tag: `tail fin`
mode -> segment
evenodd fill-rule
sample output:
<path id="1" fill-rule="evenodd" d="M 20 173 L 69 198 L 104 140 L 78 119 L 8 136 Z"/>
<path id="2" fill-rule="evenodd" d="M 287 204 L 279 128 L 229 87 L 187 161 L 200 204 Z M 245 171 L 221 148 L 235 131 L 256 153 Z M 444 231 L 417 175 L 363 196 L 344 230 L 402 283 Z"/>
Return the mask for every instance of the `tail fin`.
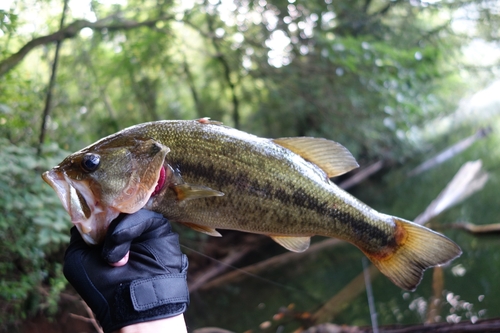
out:
<path id="1" fill-rule="evenodd" d="M 396 225 L 396 230 L 398 245 L 394 252 L 383 257 L 367 254 L 370 259 L 379 270 L 398 286 L 407 290 L 414 290 L 420 282 L 423 276 L 423 272 L 428 268 L 446 263 L 461 255 L 462 252 L 459 246 L 443 235 L 435 232 L 427 228 L 402 219 L 394 218 Z"/>

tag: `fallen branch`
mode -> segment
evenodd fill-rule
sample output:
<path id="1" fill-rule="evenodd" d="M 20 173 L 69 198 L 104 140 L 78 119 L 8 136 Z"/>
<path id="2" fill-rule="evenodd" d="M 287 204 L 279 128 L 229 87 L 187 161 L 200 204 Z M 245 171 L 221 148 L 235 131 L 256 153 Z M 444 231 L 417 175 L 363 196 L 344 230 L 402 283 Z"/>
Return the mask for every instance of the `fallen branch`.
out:
<path id="1" fill-rule="evenodd" d="M 69 316 L 74 319 L 82 321 L 93 325 L 94 323 L 93 319 L 83 316 L 72 313 L 69 313 Z M 102 330 L 101 331 L 102 333 Z"/>
<path id="2" fill-rule="evenodd" d="M 500 332 L 500 318 L 495 318 L 493 319 L 483 320 L 473 323 L 470 321 L 464 321 L 452 324 L 448 323 L 421 324 L 411 325 L 393 325 L 381 326 L 380 329 L 385 333 L 424 333 L 428 332 L 437 333 L 452 333 L 475 332 Z M 300 331 L 302 333 L 372 333 L 372 327 L 364 327 L 341 325 L 330 323 L 325 323 L 311 327 L 306 330 Z M 234 333 L 234 332 L 219 328 L 211 327 L 197 329 L 192 333 Z"/>
<path id="3" fill-rule="evenodd" d="M 92 324 L 97 333 L 103 333 L 102 329 L 98 323 L 91 309 L 90 308 L 80 297 L 76 296 L 66 293 L 60 293 L 60 298 L 73 303 L 77 303 L 80 304 L 87 314 L 89 316 L 87 317 L 73 313 L 69 313 L 69 316 L 75 319 L 83 321 Z"/>
<path id="4" fill-rule="evenodd" d="M 215 327 L 207 327 L 203 328 L 200 328 L 193 331 L 193 333 L 234 333 L 234 332 L 219 328 Z"/>
<path id="5" fill-rule="evenodd" d="M 440 315 L 443 302 L 442 297 L 444 293 L 444 274 L 443 267 L 439 266 L 433 269 L 433 280 L 432 284 L 433 294 L 429 303 L 429 307 L 427 313 L 426 324 L 439 322 L 439 315 Z"/>
<path id="6" fill-rule="evenodd" d="M 300 260 L 309 255 L 327 248 L 343 243 L 341 240 L 331 238 L 312 245 L 307 251 L 300 253 L 288 252 L 249 266 L 230 272 L 223 275 L 210 281 L 204 285 L 200 286 L 199 290 L 205 290 L 223 285 L 227 283 L 238 281 L 246 276 L 258 274 L 260 272 L 271 267 L 276 268 L 277 266 L 286 264 L 293 260 Z"/>
<path id="7" fill-rule="evenodd" d="M 436 199 L 432 201 L 425 211 L 416 218 L 414 222 L 422 225 L 426 223 L 431 219 L 456 204 L 464 200 L 474 193 L 482 189 L 488 178 L 487 173 L 482 170 L 482 161 L 466 162 Z M 357 297 L 366 287 L 364 283 L 364 272 L 357 276 L 345 287 L 337 294 L 325 303 L 313 316 L 314 322 L 319 323 L 330 321 L 345 308 L 346 304 L 351 300 Z M 380 273 L 372 264 L 369 268 L 370 272 L 369 276 L 371 280 Z"/>
<path id="8" fill-rule="evenodd" d="M 372 175 L 381 170 L 384 165 L 384 161 L 378 161 L 364 168 L 357 172 L 352 176 L 339 184 L 338 186 L 344 190 L 352 187 L 360 183 Z"/>
<path id="9" fill-rule="evenodd" d="M 484 128 L 479 130 L 473 135 L 458 142 L 445 150 L 441 152 L 437 155 L 421 164 L 409 172 L 407 176 L 411 177 L 415 176 L 423 172 L 433 168 L 442 163 L 461 153 L 471 146 L 474 142 L 487 136 L 491 132 L 491 128 Z"/>
<path id="10" fill-rule="evenodd" d="M 93 326 L 98 333 L 104 333 L 102 328 L 101 327 L 98 323 L 92 311 L 85 301 L 81 300 L 81 303 L 87 313 L 89 317 L 88 320 Z"/>
<path id="11" fill-rule="evenodd" d="M 395 325 L 381 327 L 385 333 L 423 333 L 427 332 L 438 333 L 451 333 L 474 332 L 500 332 L 500 318 L 494 318 L 496 319 L 483 320 L 473 323 L 470 321 L 463 321 L 458 323 L 452 324 L 446 322 L 430 324 L 407 325 L 409 326 Z M 369 330 L 365 330 L 362 332 L 369 332 Z"/>
<path id="12" fill-rule="evenodd" d="M 366 287 L 365 282 L 365 271 L 364 271 L 358 275 L 339 292 L 322 306 L 319 310 L 315 312 L 312 318 L 314 322 L 319 323 L 329 322 L 346 308 L 350 305 L 350 303 L 364 291 Z M 381 272 L 373 265 L 370 265 L 367 269 L 370 279 L 372 279 Z"/>
<path id="13" fill-rule="evenodd" d="M 457 222 L 459 223 L 446 224 L 438 226 L 440 229 L 444 228 L 464 230 L 472 234 L 477 235 L 500 233 L 500 223 L 483 225 L 476 225 L 471 223 L 465 222 Z"/>
<path id="14" fill-rule="evenodd" d="M 415 218 L 414 222 L 418 224 L 425 224 L 435 217 L 442 213 L 442 212 L 463 201 L 473 194 L 482 189 L 488 180 L 488 173 L 482 169 L 482 163 L 481 159 L 476 161 L 470 161 L 464 164 L 435 200 L 432 201 L 425 211 Z"/>
<path id="15" fill-rule="evenodd" d="M 231 265 L 237 261 L 250 252 L 253 249 L 249 247 L 245 249 L 240 251 L 233 251 L 224 258 L 217 263 L 201 273 L 193 282 L 189 284 L 189 292 L 191 293 L 199 289 L 204 285 L 211 279 L 220 274 L 225 270 Z"/>
<path id="16" fill-rule="evenodd" d="M 465 321 L 453 324 L 447 323 L 422 324 L 412 325 L 395 325 L 381 326 L 380 330 L 386 333 L 424 333 L 428 332 L 437 333 L 451 333 L 474 332 L 500 332 L 500 318 L 494 318 L 496 319 L 483 320 L 473 323 L 470 321 Z M 361 327 L 332 324 L 328 323 L 312 327 L 302 332 L 303 333 L 371 333 L 373 329 L 366 327 Z"/>

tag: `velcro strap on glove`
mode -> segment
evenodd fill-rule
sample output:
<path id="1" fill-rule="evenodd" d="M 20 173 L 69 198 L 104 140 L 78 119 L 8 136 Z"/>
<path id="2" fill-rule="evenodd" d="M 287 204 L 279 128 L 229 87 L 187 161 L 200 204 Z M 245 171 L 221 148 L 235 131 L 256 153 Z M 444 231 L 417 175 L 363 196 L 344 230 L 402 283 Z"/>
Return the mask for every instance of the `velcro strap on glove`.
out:
<path id="1" fill-rule="evenodd" d="M 130 293 L 133 306 L 136 311 L 144 311 L 161 305 L 175 303 L 189 303 L 189 293 L 186 278 L 186 273 L 178 273 L 174 274 L 170 274 L 162 275 L 150 278 L 135 280 L 130 284 Z"/>

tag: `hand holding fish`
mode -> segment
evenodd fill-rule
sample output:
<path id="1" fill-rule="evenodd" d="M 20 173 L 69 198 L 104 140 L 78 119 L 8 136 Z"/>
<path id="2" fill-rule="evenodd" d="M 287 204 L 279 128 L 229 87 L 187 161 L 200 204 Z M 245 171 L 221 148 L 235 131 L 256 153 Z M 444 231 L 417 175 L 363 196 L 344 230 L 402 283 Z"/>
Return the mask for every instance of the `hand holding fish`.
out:
<path id="1" fill-rule="evenodd" d="M 131 215 L 122 214 L 110 225 L 106 241 L 100 246 L 89 247 L 74 227 L 71 233 L 71 241 L 66 253 L 63 271 L 66 277 L 92 310 L 106 333 L 118 330 L 122 333 L 129 332 L 152 332 L 165 331 L 186 332 L 183 316 L 189 301 L 189 297 L 186 280 L 187 257 L 181 253 L 177 234 L 173 233 L 167 220 L 157 213 L 145 210 L 141 210 Z M 109 264 L 118 261 L 130 252 L 128 263 L 119 267 L 114 267 Z"/>
<path id="2" fill-rule="evenodd" d="M 303 252 L 309 247 L 311 236 L 318 235 L 343 239 L 357 246 L 386 276 L 403 289 L 414 290 L 421 280 L 424 270 L 430 267 L 447 263 L 461 254 L 460 248 L 446 237 L 427 228 L 402 219 L 377 212 L 336 186 L 329 178 L 339 176 L 359 166 L 346 147 L 330 140 L 306 137 L 270 139 L 262 138 L 204 119 L 189 121 L 159 121 L 134 126 L 107 137 L 69 156 L 58 165 L 43 175 L 44 180 L 53 187 L 87 244 L 96 244 L 102 242 L 109 224 L 121 212 L 132 213 L 144 208 L 160 213 L 169 220 L 213 236 L 221 236 L 216 229 L 229 229 L 267 235 L 290 251 Z"/>

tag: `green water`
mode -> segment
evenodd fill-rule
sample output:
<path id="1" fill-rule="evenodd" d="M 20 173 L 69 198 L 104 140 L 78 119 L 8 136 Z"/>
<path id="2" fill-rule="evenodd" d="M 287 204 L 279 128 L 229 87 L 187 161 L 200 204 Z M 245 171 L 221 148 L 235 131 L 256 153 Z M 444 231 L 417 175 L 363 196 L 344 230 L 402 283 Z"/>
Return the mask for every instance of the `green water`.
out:
<path id="1" fill-rule="evenodd" d="M 251 329 L 255 332 L 265 332 L 258 327 L 264 321 L 271 321 L 272 325 L 266 332 L 292 332 L 299 324 L 294 320 L 277 322 L 272 319 L 279 309 L 294 304 L 294 311 L 315 312 L 321 305 L 335 295 L 348 283 L 362 271 L 362 254 L 353 246 L 346 244 L 311 255 L 304 260 L 267 270 L 259 276 L 270 281 L 248 277 L 237 283 L 204 292 L 192 293 L 191 304 L 186 316 L 190 330 L 201 327 L 214 326 L 238 332 L 244 332 Z M 413 178 L 408 178 L 405 174 L 420 162 L 417 157 L 413 165 L 405 166 L 368 181 L 352 190 L 353 194 L 379 211 L 409 219 L 413 219 L 427 207 L 453 177 L 464 162 L 481 159 L 490 176 L 485 188 L 462 203 L 445 212 L 432 222 L 437 225 L 461 221 L 477 224 L 499 223 L 500 203 L 498 197 L 500 157 L 500 132 L 498 126 L 494 127 L 493 132 L 488 138 L 477 142 L 464 153 L 430 171 Z M 500 245 L 499 235 L 473 236 L 464 231 L 447 229 L 442 231 L 462 247 L 463 255 L 444 268 L 444 285 L 441 310 L 437 317 L 439 321 L 451 322 L 500 317 Z M 430 299 L 433 293 L 432 282 L 433 271 L 429 269 L 415 292 L 405 292 L 394 285 L 381 274 L 373 280 L 373 290 L 379 325 L 396 324 L 416 324 L 425 322 Z M 338 324 L 355 325 L 371 325 L 366 293 L 362 292 L 332 321 Z M 448 142 L 437 143 L 436 151 L 445 148 Z M 450 143 L 458 138 L 448 137 Z"/>
<path id="2" fill-rule="evenodd" d="M 290 304 L 295 304 L 295 310 L 313 312 L 324 302 L 332 297 L 362 271 L 362 254 L 356 249 L 347 244 L 309 256 L 306 260 L 265 272 L 259 276 L 281 285 L 276 285 L 249 277 L 240 282 L 205 292 L 192 293 L 191 305 L 186 316 L 190 329 L 209 326 L 216 326 L 239 332 L 243 332 L 249 329 L 257 330 L 259 324 L 272 319 L 281 307 L 286 307 Z M 500 243 L 496 237 L 476 238 L 457 232 L 449 235 L 462 246 L 465 254 L 444 269 L 444 290 L 441 321 L 474 320 L 500 316 L 500 285 L 497 280 L 500 275 Z M 399 323 L 407 324 L 422 323 L 425 319 L 429 300 L 432 295 L 432 272 L 430 269 L 415 292 L 406 292 L 393 285 L 388 279 L 381 275 L 373 280 L 373 289 L 379 325 Z M 334 319 L 334 323 L 352 325 L 370 325 L 370 316 L 366 295 L 363 291 L 339 316 Z M 283 326 L 289 331 L 296 327 L 296 321 Z"/>

